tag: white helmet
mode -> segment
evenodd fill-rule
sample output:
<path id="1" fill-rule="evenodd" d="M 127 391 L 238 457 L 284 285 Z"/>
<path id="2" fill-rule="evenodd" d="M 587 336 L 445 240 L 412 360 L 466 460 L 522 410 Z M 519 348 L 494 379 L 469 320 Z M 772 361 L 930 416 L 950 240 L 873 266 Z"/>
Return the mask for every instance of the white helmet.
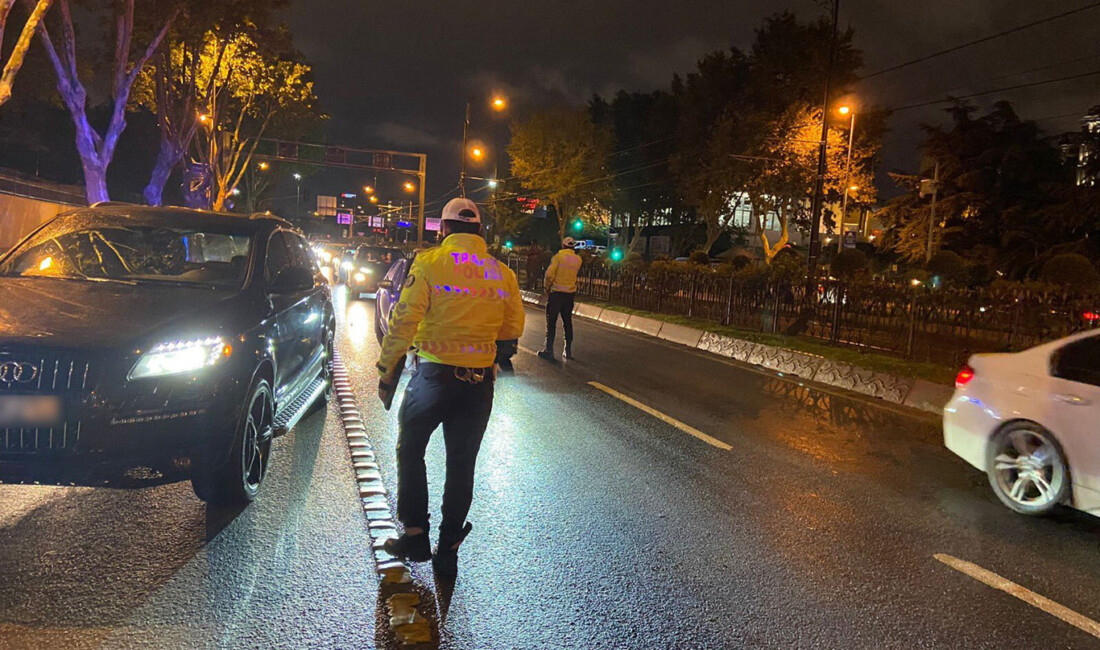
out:
<path id="1" fill-rule="evenodd" d="M 442 216 L 442 221 L 454 221 L 479 224 L 481 223 L 480 213 L 475 202 L 466 198 L 454 198 L 447 203 L 443 209 Z"/>
<path id="2" fill-rule="evenodd" d="M 570 249 L 574 248 L 576 244 L 575 240 L 571 237 L 566 236 L 562 241 L 562 246 L 565 248 L 570 248 Z"/>

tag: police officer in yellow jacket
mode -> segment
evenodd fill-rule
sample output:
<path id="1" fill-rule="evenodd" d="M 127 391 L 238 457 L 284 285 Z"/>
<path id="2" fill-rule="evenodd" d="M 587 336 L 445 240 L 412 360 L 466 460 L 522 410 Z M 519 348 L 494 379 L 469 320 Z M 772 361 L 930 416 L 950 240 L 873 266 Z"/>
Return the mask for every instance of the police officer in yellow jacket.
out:
<path id="1" fill-rule="evenodd" d="M 546 290 L 548 294 L 546 310 L 546 337 L 544 349 L 537 353 L 539 357 L 549 360 L 554 360 L 554 344 L 558 317 L 562 320 L 565 341 L 564 354 L 565 359 L 573 359 L 573 334 L 572 317 L 577 280 L 582 261 L 574 250 L 575 240 L 570 237 L 564 237 L 562 244 L 562 249 L 553 257 L 544 277 Z"/>
<path id="2" fill-rule="evenodd" d="M 473 527 L 465 521 L 472 503 L 475 463 L 492 409 L 496 341 L 520 338 L 524 327 L 524 311 L 515 273 L 487 253 L 486 243 L 480 235 L 481 219 L 475 202 L 462 198 L 450 201 L 443 209 L 441 228 L 444 239 L 441 245 L 419 254 L 412 265 L 398 303 L 391 312 L 389 330 L 382 343 L 378 367 L 380 374 L 379 394 L 387 408 L 398 383 L 410 345 L 416 350 L 416 365 L 400 406 L 397 451 L 398 479 L 398 517 L 404 525 L 404 535 L 386 542 L 385 549 L 392 555 L 414 561 L 432 560 L 438 575 L 456 575 L 458 547 Z M 429 519 L 427 482 L 424 457 L 432 432 L 442 424 L 446 453 L 446 474 L 438 545 L 433 558 L 428 539 Z"/>

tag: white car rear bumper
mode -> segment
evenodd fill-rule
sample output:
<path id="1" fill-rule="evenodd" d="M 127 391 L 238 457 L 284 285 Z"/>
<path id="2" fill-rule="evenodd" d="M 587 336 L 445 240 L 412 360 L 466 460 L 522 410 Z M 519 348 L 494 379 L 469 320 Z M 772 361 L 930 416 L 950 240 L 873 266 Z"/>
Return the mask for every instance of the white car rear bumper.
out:
<path id="1" fill-rule="evenodd" d="M 979 399 L 957 392 L 944 408 L 944 441 L 947 448 L 976 468 L 985 472 L 987 447 L 990 438 L 1001 424 L 1001 419 L 989 406 L 984 404 Z"/>

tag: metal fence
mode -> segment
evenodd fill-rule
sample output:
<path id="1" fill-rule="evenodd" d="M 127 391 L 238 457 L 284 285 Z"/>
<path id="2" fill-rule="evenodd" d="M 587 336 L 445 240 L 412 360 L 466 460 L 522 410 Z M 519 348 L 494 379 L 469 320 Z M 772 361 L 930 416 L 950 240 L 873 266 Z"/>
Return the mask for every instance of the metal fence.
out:
<path id="1" fill-rule="evenodd" d="M 13 170 L 0 170 L 0 194 L 4 194 L 68 205 L 78 206 L 87 205 L 83 190 L 80 186 L 64 185 L 43 181 L 28 177 Z"/>
<path id="2" fill-rule="evenodd" d="M 763 333 L 801 335 L 837 345 L 887 353 L 919 361 L 953 365 L 962 363 L 970 353 L 1020 350 L 1082 330 L 1100 326 L 1100 295 L 1077 295 L 1052 291 L 936 289 L 884 283 L 848 283 L 832 280 L 814 282 L 773 282 L 705 271 L 696 273 L 649 270 L 634 271 L 597 264 L 586 264 L 578 280 L 578 295 L 643 310 L 685 316 Z M 515 257 L 509 262 L 526 288 L 541 290 L 543 267 L 529 269 L 524 259 Z"/>

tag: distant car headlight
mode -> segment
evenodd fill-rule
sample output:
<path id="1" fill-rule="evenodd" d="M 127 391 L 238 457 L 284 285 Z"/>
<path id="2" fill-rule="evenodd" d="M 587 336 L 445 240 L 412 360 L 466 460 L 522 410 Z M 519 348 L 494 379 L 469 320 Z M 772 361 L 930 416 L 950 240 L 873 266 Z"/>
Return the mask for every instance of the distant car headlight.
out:
<path id="1" fill-rule="evenodd" d="M 143 354 L 129 374 L 130 379 L 155 377 L 194 372 L 226 361 L 232 355 L 232 346 L 219 336 L 210 338 L 160 343 Z"/>
<path id="2" fill-rule="evenodd" d="M 372 269 L 368 267 L 360 267 L 359 272 L 363 274 L 370 275 L 374 272 L 373 271 Z"/>
<path id="3" fill-rule="evenodd" d="M 341 265 L 341 267 L 345 270 L 351 270 L 354 266 L 352 262 L 348 261 L 344 261 Z"/>
<path id="4" fill-rule="evenodd" d="M 354 276 L 354 280 L 361 283 L 365 281 L 366 277 L 363 273 L 359 272 L 361 273 L 356 273 Z"/>
<path id="5" fill-rule="evenodd" d="M 322 251 L 320 254 L 320 256 L 326 263 L 331 261 L 332 257 L 330 253 Z"/>

